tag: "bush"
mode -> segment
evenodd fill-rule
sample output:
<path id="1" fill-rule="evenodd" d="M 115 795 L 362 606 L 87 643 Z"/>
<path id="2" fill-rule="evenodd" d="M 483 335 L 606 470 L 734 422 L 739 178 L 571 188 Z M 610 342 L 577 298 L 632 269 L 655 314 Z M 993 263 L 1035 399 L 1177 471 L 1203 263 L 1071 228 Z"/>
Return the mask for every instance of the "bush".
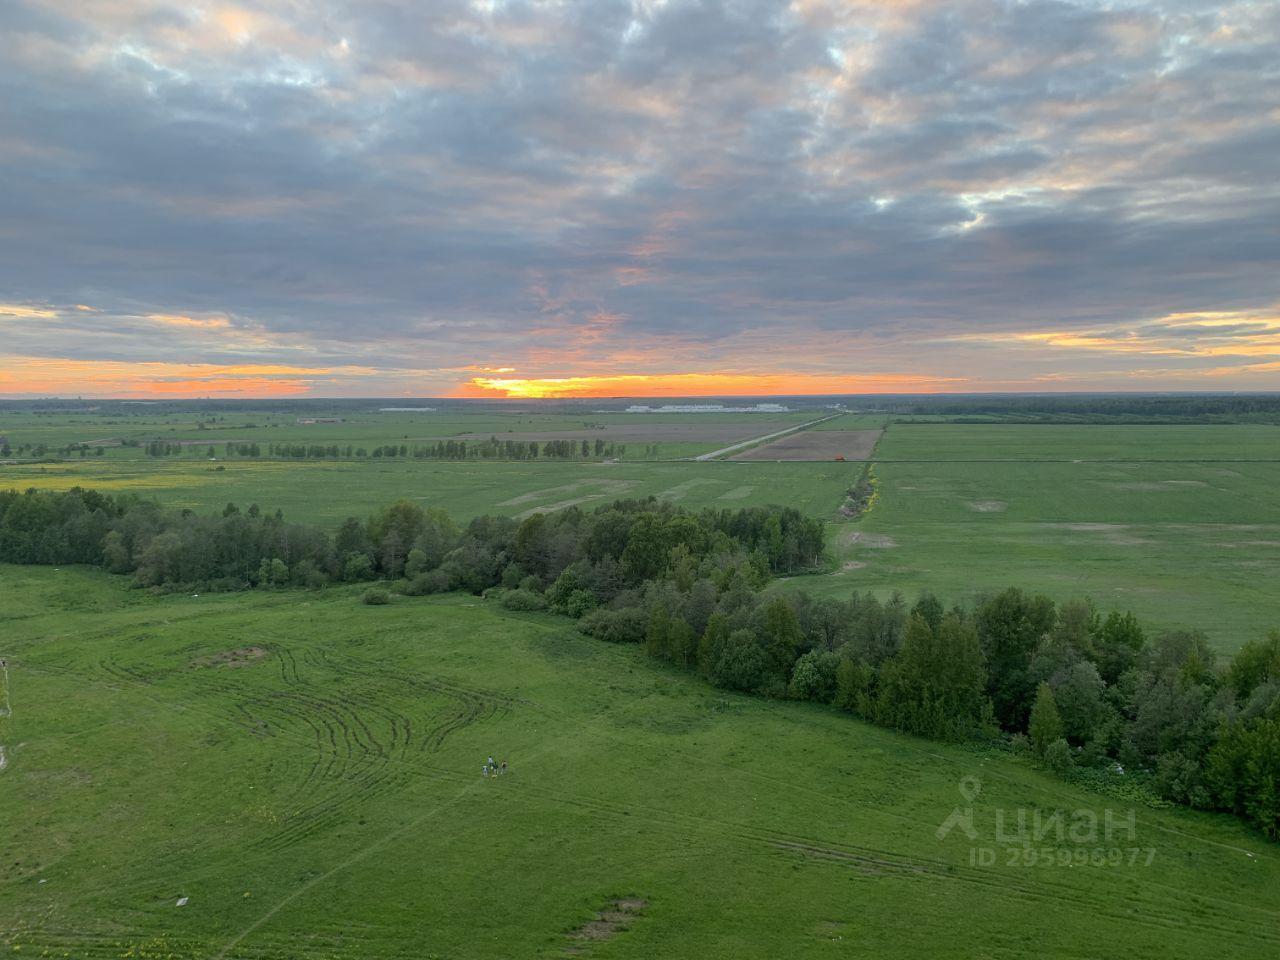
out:
<path id="1" fill-rule="evenodd" d="M 366 605 L 384 605 L 390 603 L 391 597 L 388 590 L 381 588 L 371 587 L 365 591 L 361 598 L 361 602 Z"/>
<path id="2" fill-rule="evenodd" d="M 788 692 L 793 699 L 817 701 L 823 703 L 830 703 L 835 699 L 837 683 L 837 672 L 840 662 L 839 655 L 828 651 L 814 650 L 800 657 L 795 664 Z"/>
<path id="3" fill-rule="evenodd" d="M 586 614 L 579 622 L 580 632 L 600 640 L 619 643 L 639 643 L 645 639 L 649 620 L 641 607 L 626 607 L 618 610 L 598 608 Z"/>
<path id="4" fill-rule="evenodd" d="M 500 605 L 506 609 L 516 611 L 539 611 L 547 609 L 548 604 L 546 599 L 542 594 L 521 588 L 520 589 L 504 591 L 500 596 L 499 601 Z"/>
<path id="5" fill-rule="evenodd" d="M 588 590 L 578 589 L 569 594 L 567 598 L 557 607 L 557 611 L 579 620 L 596 606 L 596 599 Z"/>
<path id="6" fill-rule="evenodd" d="M 399 588 L 400 593 L 410 596 L 419 596 L 447 592 L 453 589 L 453 581 L 449 574 L 442 569 L 436 569 L 425 573 L 421 573 L 411 579 L 402 582 Z"/>
<path id="7" fill-rule="evenodd" d="M 752 631 L 741 629 L 732 632 L 727 639 L 719 659 L 713 668 L 712 679 L 717 686 L 748 692 L 758 690 L 766 678 L 767 663 L 765 655 Z"/>
<path id="8" fill-rule="evenodd" d="M 506 589 L 517 589 L 521 584 L 522 580 L 526 575 L 522 569 L 517 563 L 511 562 L 504 568 L 501 576 L 499 585 Z"/>
<path id="9" fill-rule="evenodd" d="M 347 558 L 344 565 L 343 578 L 349 582 L 356 582 L 374 578 L 374 568 L 369 556 L 360 552 L 353 552 Z"/>
<path id="10" fill-rule="evenodd" d="M 1074 767 L 1074 760 L 1071 749 L 1064 738 L 1058 738 L 1048 745 L 1044 752 L 1044 765 L 1052 772 L 1061 777 L 1067 776 Z"/>
<path id="11" fill-rule="evenodd" d="M 869 719 L 873 712 L 872 688 L 875 677 L 874 669 L 867 663 L 844 656 L 839 662 L 836 672 L 836 690 L 834 698 L 835 704 L 842 709 Z"/>

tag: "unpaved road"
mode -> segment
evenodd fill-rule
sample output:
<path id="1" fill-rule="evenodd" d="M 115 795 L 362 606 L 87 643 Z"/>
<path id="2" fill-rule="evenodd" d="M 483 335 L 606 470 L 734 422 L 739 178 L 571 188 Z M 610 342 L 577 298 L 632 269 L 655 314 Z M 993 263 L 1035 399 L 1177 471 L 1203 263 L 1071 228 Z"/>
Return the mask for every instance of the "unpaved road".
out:
<path id="1" fill-rule="evenodd" d="M 772 440 L 793 433 L 807 429 L 816 425 L 845 415 L 842 413 L 808 422 L 767 435 L 738 442 L 727 447 L 691 458 L 697 461 L 712 460 L 740 449 Z"/>

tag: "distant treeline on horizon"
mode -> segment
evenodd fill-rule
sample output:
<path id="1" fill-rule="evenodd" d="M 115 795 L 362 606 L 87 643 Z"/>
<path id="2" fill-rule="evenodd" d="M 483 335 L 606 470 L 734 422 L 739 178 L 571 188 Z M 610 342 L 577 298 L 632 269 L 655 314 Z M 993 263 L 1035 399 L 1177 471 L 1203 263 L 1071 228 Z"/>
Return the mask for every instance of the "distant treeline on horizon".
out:
<path id="1" fill-rule="evenodd" d="M 903 416 L 972 416 L 1016 419 L 1089 418 L 1126 421 L 1203 420 L 1214 422 L 1239 419 L 1280 423 L 1280 392 L 1263 393 L 1110 393 L 998 394 L 881 394 L 806 396 L 632 397 L 518 400 L 434 398 L 295 398 L 143 400 L 62 398 L 0 399 L 0 411 L 53 415 L 90 414 L 118 416 L 132 414 L 165 415 L 197 411 L 216 412 L 281 411 L 296 415 L 325 411 L 357 411 L 370 414 L 413 414 L 418 403 L 424 417 L 470 412 L 501 413 L 572 411 L 579 414 L 583 408 L 622 413 L 637 401 L 660 401 L 664 405 L 724 403 L 727 407 L 758 403 L 779 403 L 798 411 L 823 408 Z"/>

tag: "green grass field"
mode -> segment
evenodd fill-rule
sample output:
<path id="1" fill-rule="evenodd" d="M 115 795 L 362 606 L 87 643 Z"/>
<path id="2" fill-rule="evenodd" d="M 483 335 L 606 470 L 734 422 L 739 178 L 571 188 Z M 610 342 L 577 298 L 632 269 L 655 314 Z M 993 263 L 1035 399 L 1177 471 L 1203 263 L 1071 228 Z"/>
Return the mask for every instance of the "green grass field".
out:
<path id="1" fill-rule="evenodd" d="M 1280 463 L 1280 425 L 1251 424 L 1138 425 L 907 423 L 895 423 L 880 447 L 879 456 L 886 460 L 964 461 L 971 460 L 1144 460 L 1202 462 L 1222 460 L 1267 460 Z"/>
<path id="2" fill-rule="evenodd" d="M 851 463 L 745 463 L 721 461 L 632 463 L 387 461 L 329 462 L 234 461 L 219 465 L 178 461 L 105 463 L 72 461 L 61 464 L 0 466 L 0 488 L 65 489 L 76 485 L 110 491 L 132 491 L 178 507 L 200 510 L 219 510 L 228 502 L 283 510 L 290 520 L 334 524 L 348 516 L 363 516 L 401 497 L 443 508 L 459 520 L 486 513 L 518 516 L 533 510 L 577 505 L 586 509 L 619 499 L 655 496 L 695 509 L 708 506 L 732 508 L 783 502 L 816 517 L 831 516 L 862 465 Z"/>
<path id="3" fill-rule="evenodd" d="M 797 578 L 790 585 L 840 597 L 855 589 L 913 594 L 929 588 L 950 602 L 1014 584 L 1062 599 L 1087 595 L 1103 608 L 1131 609 L 1155 627 L 1198 627 L 1225 653 L 1280 625 L 1280 593 L 1270 588 L 1280 570 L 1280 427 L 1266 424 L 1156 425 L 903 422 L 897 418 L 883 434 L 875 454 L 879 495 L 871 513 L 854 524 L 836 522 L 836 510 L 861 467 L 860 463 L 626 461 L 608 464 L 567 462 L 311 461 L 148 459 L 135 448 L 114 448 L 106 457 L 52 464 L 0 463 L 0 487 L 64 489 L 75 485 L 150 495 L 176 507 L 212 511 L 232 502 L 283 510 L 289 519 L 333 525 L 403 497 L 443 508 L 461 520 L 487 512 L 515 516 L 574 505 L 587 509 L 623 497 L 659 496 L 692 508 L 786 504 L 830 520 L 834 575 Z M 750 433 L 823 415 L 821 410 L 782 415 L 481 412 L 393 413 L 341 410 L 345 423 L 302 426 L 280 411 L 229 413 L 203 433 L 220 443 L 224 438 L 365 444 L 470 432 L 512 436 L 599 424 L 608 429 L 742 429 Z M 0 429 L 12 442 L 70 442 L 89 433 L 196 436 L 199 411 L 158 417 L 145 409 L 102 425 L 89 414 L 3 414 Z M 876 428 L 890 421 L 887 415 L 846 414 L 817 425 L 820 430 Z M 661 456 L 690 456 L 725 444 L 658 440 Z"/>
<path id="4" fill-rule="evenodd" d="M 869 727 L 827 709 L 734 696 L 656 666 L 638 651 L 584 639 L 558 617 L 508 614 L 463 595 L 363 607 L 352 589 L 155 598 L 95 571 L 2 567 L 0 579 L 11 716 L 0 721 L 8 764 L 0 774 L 0 948 L 14 956 L 194 958 L 899 957 L 1275 957 L 1280 949 L 1280 853 L 1231 817 L 1137 808 L 1133 836 L 1080 834 L 1033 844 L 1053 851 L 1030 866 L 1020 844 L 996 837 L 995 816 L 1024 814 L 1128 817 L 1127 803 L 1079 791 L 1004 756 L 938 745 Z M 976 839 L 936 832 L 953 809 L 972 803 Z M 1096 847 L 1124 849 L 1118 863 L 1058 863 Z M 615 899 L 633 900 L 618 929 L 596 918 Z M 512 764 L 506 777 L 482 779 L 479 767 L 490 753 Z"/>
<path id="5" fill-rule="evenodd" d="M 181 458 L 205 460 L 210 445 L 221 458 L 227 443 L 330 445 L 363 447 L 369 450 L 382 445 L 423 445 L 458 436 L 495 437 L 502 440 L 534 435 L 550 438 L 598 438 L 627 449 L 617 451 L 622 460 L 685 458 L 715 450 L 732 442 L 806 423 L 830 411 L 804 411 L 763 414 L 729 413 L 704 414 L 546 413 L 515 411 L 506 415 L 488 410 L 468 414 L 455 406 L 420 413 L 382 412 L 373 406 L 283 413 L 278 410 L 247 411 L 213 417 L 194 406 L 182 414 L 157 415 L 143 405 L 133 415 L 41 414 L 0 410 L 0 433 L 13 447 L 42 444 L 54 451 L 72 444 L 103 444 L 103 459 L 157 462 L 141 447 L 120 445 L 124 439 L 144 443 L 154 439 L 189 445 Z M 334 417 L 342 422 L 299 423 L 300 419 Z M 697 431 L 714 430 L 718 436 L 698 440 Z M 694 438 L 681 438 L 685 431 L 694 431 Z"/>
<path id="6" fill-rule="evenodd" d="M 1280 575 L 1280 472 L 1274 442 L 1280 431 L 1274 426 L 1134 426 L 895 424 L 884 433 L 877 450 L 878 498 L 871 512 L 856 522 L 835 525 L 830 537 L 842 566 L 834 576 L 793 580 L 814 592 L 840 595 L 855 587 L 883 592 L 933 590 L 946 600 L 965 600 L 983 591 L 1018 585 L 1061 599 L 1087 595 L 1103 608 L 1131 609 L 1153 626 L 1201 628 L 1217 648 L 1228 652 L 1280 625 L 1280 593 L 1270 587 Z"/>

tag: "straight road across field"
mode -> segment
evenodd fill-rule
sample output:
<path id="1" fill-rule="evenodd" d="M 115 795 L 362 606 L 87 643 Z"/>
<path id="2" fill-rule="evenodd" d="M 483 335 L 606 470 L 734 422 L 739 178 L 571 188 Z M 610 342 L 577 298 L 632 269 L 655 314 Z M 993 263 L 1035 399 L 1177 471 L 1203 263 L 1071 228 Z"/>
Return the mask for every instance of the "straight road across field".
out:
<path id="1" fill-rule="evenodd" d="M 845 414 L 836 414 L 763 436 L 742 441 L 721 449 L 697 456 L 691 459 L 698 461 L 714 460 L 738 450 L 758 444 L 764 443 L 787 435 L 811 428 L 819 424 L 835 419 Z"/>

